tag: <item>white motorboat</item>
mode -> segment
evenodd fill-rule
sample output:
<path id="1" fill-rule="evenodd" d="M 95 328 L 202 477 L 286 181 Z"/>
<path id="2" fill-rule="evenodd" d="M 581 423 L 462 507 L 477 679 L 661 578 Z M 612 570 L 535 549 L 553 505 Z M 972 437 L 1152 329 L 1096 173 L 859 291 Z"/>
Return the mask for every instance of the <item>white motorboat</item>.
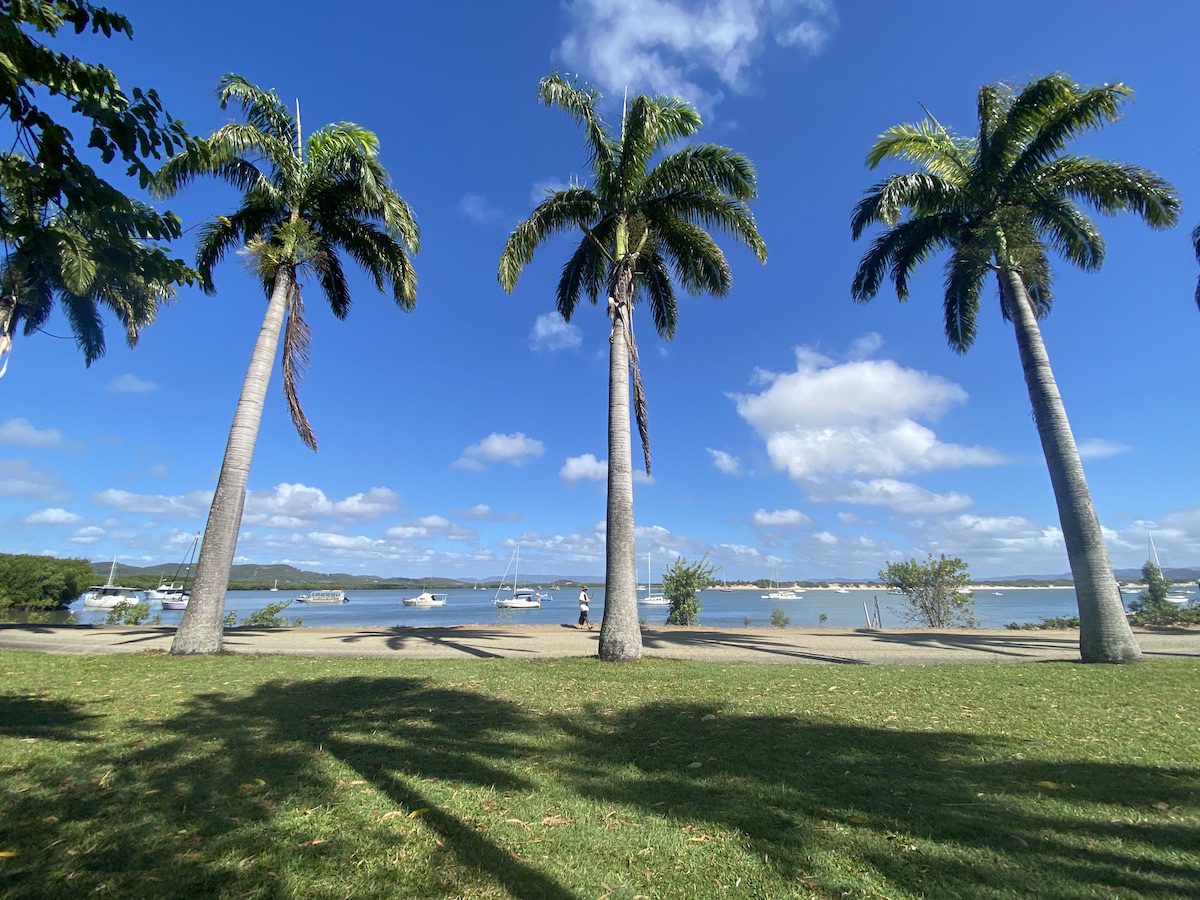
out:
<path id="1" fill-rule="evenodd" d="M 541 595 L 531 589 L 518 589 L 519 549 L 518 544 L 501 580 L 494 597 L 494 605 L 501 609 L 533 609 L 541 607 L 542 600 Z M 509 566 L 513 572 L 513 584 L 511 588 L 506 586 L 506 580 Z M 506 597 L 500 596 L 503 591 L 511 591 L 511 595 Z"/>
<path id="2" fill-rule="evenodd" d="M 147 599 L 153 601 L 158 601 L 164 610 L 186 610 L 190 597 L 190 592 L 187 588 L 187 575 L 192 559 L 197 548 L 200 536 L 198 532 L 187 555 L 177 568 L 175 575 L 177 578 L 182 570 L 184 574 L 183 580 L 167 582 L 164 577 L 157 588 L 145 592 Z"/>
<path id="3" fill-rule="evenodd" d="M 114 558 L 107 582 L 103 585 L 91 586 L 84 595 L 84 607 L 103 609 L 111 609 L 124 605 L 135 605 L 142 602 L 140 592 L 132 588 L 115 585 L 113 581 L 115 570 L 116 561 Z"/>
<path id="4" fill-rule="evenodd" d="M 649 552 L 647 558 L 647 584 L 645 589 L 647 593 L 646 597 L 639 599 L 639 603 L 644 605 L 665 606 L 670 605 L 670 600 L 661 594 L 655 594 L 651 593 L 651 557 Z"/>
<path id="5" fill-rule="evenodd" d="M 296 598 L 296 602 L 301 603 L 326 603 L 331 604 L 344 603 L 348 603 L 349 599 L 343 590 L 339 589 L 329 589 L 327 590 L 315 590 L 301 595 Z"/>
<path id="6" fill-rule="evenodd" d="M 424 591 L 413 597 L 406 597 L 402 599 L 402 604 L 408 607 L 425 608 L 444 607 L 447 602 L 447 594 L 436 594 L 428 591 Z"/>

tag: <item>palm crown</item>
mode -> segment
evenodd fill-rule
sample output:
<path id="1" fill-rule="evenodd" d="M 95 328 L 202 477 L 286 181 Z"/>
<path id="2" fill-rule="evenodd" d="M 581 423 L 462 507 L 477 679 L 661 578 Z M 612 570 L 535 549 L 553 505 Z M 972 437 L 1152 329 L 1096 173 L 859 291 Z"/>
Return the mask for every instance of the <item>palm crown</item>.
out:
<path id="1" fill-rule="evenodd" d="M 558 312 L 569 322 L 583 293 L 594 303 L 605 289 L 617 304 L 648 300 L 656 331 L 665 338 L 673 337 L 677 324 L 676 282 L 692 294 L 727 295 L 733 280 L 724 253 L 707 231 L 719 228 L 748 246 L 762 262 L 767 252 L 747 203 L 756 196 L 756 175 L 750 160 L 727 148 L 711 144 L 692 145 L 664 155 L 652 166 L 654 157 L 674 142 L 692 136 L 702 124 L 698 112 L 678 98 L 637 96 L 628 107 L 619 135 L 613 137 L 597 108 L 598 95 L 592 90 L 572 85 L 556 74 L 541 80 L 537 94 L 545 105 L 564 109 L 583 126 L 592 169 L 592 184 L 552 191 L 510 235 L 501 254 L 498 277 L 505 290 L 511 292 L 538 246 L 557 233 L 576 229 L 584 234 L 562 269 L 556 294 Z M 643 393 L 636 363 L 636 347 L 629 332 L 638 419 L 649 469 Z M 617 285 L 623 277 L 629 280 L 629 297 Z"/>
<path id="2" fill-rule="evenodd" d="M 231 248 L 244 248 L 254 261 L 268 295 L 281 268 L 289 270 L 292 285 L 284 343 L 284 383 L 294 423 L 306 443 L 315 449 L 315 439 L 296 398 L 295 386 L 301 364 L 307 360 L 308 338 L 297 274 L 304 270 L 315 276 L 337 318 L 347 315 L 351 298 L 341 258 L 343 252 L 368 271 L 379 291 L 389 290 L 402 309 L 414 308 L 417 280 L 408 255 L 419 250 L 419 230 L 409 206 L 390 186 L 390 177 L 378 159 L 378 140 L 373 133 L 350 122 L 327 125 L 303 139 L 298 114 L 293 118 L 273 92 L 262 90 L 236 75 L 226 75 L 217 88 L 222 109 L 232 100 L 240 104 L 246 121 L 229 123 L 166 163 L 157 175 L 156 194 L 170 196 L 199 175 L 218 176 L 243 191 L 242 205 L 231 215 L 218 217 L 203 227 L 197 247 L 197 267 L 205 290 L 213 291 L 212 270 Z"/>
<path id="3" fill-rule="evenodd" d="M 974 343 L 980 290 L 986 274 L 1001 269 L 1019 271 L 1037 317 L 1049 312 L 1052 302 L 1048 247 L 1084 270 L 1099 269 L 1105 254 L 1104 240 L 1081 203 L 1108 215 L 1129 209 L 1155 228 L 1174 226 L 1180 205 L 1173 188 L 1153 172 L 1137 166 L 1107 162 L 1064 152 L 1067 141 L 1118 118 L 1120 101 L 1132 92 L 1121 83 L 1083 89 L 1064 75 L 1054 74 L 1030 83 L 1018 95 L 1004 85 L 985 85 L 978 94 L 978 136 L 955 137 L 933 118 L 888 129 L 871 149 L 866 163 L 873 168 L 889 157 L 915 161 L 923 170 L 891 175 L 868 190 L 853 212 L 852 231 L 855 240 L 874 222 L 887 226 L 860 261 L 852 287 L 853 298 L 864 302 L 874 297 L 885 277 L 891 276 L 900 300 L 907 298 L 909 275 L 936 250 L 950 249 L 945 276 L 944 315 L 950 347 L 962 353 Z M 1001 314 L 1010 318 L 1002 299 Z"/>

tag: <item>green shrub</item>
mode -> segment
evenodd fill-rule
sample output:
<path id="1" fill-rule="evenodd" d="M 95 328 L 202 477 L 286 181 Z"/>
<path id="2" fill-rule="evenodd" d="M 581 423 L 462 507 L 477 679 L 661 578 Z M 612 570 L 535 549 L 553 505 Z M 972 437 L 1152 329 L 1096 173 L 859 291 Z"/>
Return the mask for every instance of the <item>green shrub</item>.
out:
<path id="1" fill-rule="evenodd" d="M 697 593 L 712 584 L 712 576 L 716 570 L 714 566 L 709 565 L 706 555 L 691 565 L 682 557 L 676 557 L 673 566 L 664 573 L 662 582 L 664 595 L 671 603 L 667 624 L 689 626 L 699 624 L 699 614 L 701 610 Z"/>
<path id="2" fill-rule="evenodd" d="M 242 618 L 239 626 L 246 627 L 274 628 L 285 627 L 299 627 L 302 623 L 302 617 L 285 617 L 278 615 L 292 603 L 291 598 L 273 603 L 262 609 Z"/>
<path id="3" fill-rule="evenodd" d="M 59 559 L 54 557 L 17 554 L 0 554 L 0 608 L 51 609 L 62 609 L 78 598 L 87 588 L 98 580 L 95 570 L 90 563 L 82 559 Z"/>
<path id="4" fill-rule="evenodd" d="M 751 617 L 748 616 L 744 616 L 743 621 L 744 627 L 751 627 L 752 623 Z"/>
<path id="5" fill-rule="evenodd" d="M 791 624 L 789 618 L 782 608 L 774 608 L 771 613 L 771 626 L 778 628 L 786 628 Z"/>
<path id="6" fill-rule="evenodd" d="M 1047 617 L 1035 623 L 1010 623 L 1004 627 L 1009 630 L 1055 630 L 1078 629 L 1080 624 L 1078 617 Z"/>
<path id="7" fill-rule="evenodd" d="M 109 609 L 105 619 L 105 625 L 119 625 L 136 626 L 146 624 L 156 625 L 161 623 L 160 615 L 150 616 L 150 605 L 146 602 L 131 603 L 125 602 Z"/>
<path id="8" fill-rule="evenodd" d="M 967 564 L 959 558 L 948 558 L 943 555 L 936 559 L 930 553 L 924 563 L 914 560 L 890 564 L 878 574 L 885 587 L 904 595 L 906 605 L 895 611 L 909 621 L 933 628 L 943 628 L 958 625 L 972 627 L 977 624 L 973 614 L 974 596 L 968 592 L 963 592 L 970 579 Z"/>

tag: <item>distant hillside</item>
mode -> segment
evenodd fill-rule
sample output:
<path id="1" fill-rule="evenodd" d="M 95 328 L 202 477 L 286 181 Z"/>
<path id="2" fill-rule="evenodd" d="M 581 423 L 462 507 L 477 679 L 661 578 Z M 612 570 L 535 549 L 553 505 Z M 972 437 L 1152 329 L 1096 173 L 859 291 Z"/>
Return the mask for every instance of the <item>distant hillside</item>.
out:
<path id="1" fill-rule="evenodd" d="M 277 583 L 280 590 L 293 590 L 331 588 L 374 590 L 425 588 L 442 589 L 472 587 L 477 583 L 474 579 L 457 579 L 441 577 L 412 578 L 400 576 L 353 575 L 348 573 L 322 573 L 303 570 L 284 564 L 236 564 L 230 569 L 230 589 L 268 590 Z M 179 563 L 167 563 L 141 567 L 117 563 L 114 577 L 117 582 L 133 588 L 155 587 L 162 580 L 175 578 Z M 603 583 L 603 576 L 578 576 L 567 578 L 536 574 L 526 575 L 521 573 L 521 584 L 547 585 L 557 583 L 561 585 L 586 583 L 594 585 Z M 107 580 L 111 563 L 93 562 L 99 581 Z M 498 574 L 477 582 L 482 586 L 496 587 L 502 577 Z"/>

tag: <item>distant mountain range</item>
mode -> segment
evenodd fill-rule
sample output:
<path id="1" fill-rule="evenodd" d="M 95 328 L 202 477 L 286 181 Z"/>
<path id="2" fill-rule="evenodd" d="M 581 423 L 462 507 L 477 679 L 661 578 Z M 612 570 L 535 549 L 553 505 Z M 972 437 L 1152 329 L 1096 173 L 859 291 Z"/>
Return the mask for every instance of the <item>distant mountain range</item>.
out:
<path id="1" fill-rule="evenodd" d="M 353 575 L 348 573 L 321 573 L 302 570 L 286 564 L 238 564 L 231 567 L 230 587 L 269 588 L 277 582 L 281 590 L 329 587 L 379 589 L 426 587 L 435 588 L 471 587 L 477 584 L 495 586 L 502 579 L 499 573 L 478 580 L 441 577 L 411 578 L 400 576 Z M 136 588 L 146 582 L 173 578 L 178 568 L 177 562 L 138 567 L 117 563 L 116 579 Z M 521 584 L 541 585 L 604 584 L 604 575 L 558 575 L 539 573 L 521 574 Z M 1026 575 L 975 577 L 977 583 L 1071 583 L 1071 574 L 1064 573 L 1055 575 Z M 1196 582 L 1200 577 L 1200 567 L 1165 568 L 1165 578 L 1175 582 Z M 1117 581 L 1128 582 L 1140 580 L 1140 567 L 1114 570 Z M 816 580 L 810 583 L 876 583 L 875 579 L 839 578 L 824 580 Z M 92 563 L 100 578 L 107 578 L 111 563 Z"/>

